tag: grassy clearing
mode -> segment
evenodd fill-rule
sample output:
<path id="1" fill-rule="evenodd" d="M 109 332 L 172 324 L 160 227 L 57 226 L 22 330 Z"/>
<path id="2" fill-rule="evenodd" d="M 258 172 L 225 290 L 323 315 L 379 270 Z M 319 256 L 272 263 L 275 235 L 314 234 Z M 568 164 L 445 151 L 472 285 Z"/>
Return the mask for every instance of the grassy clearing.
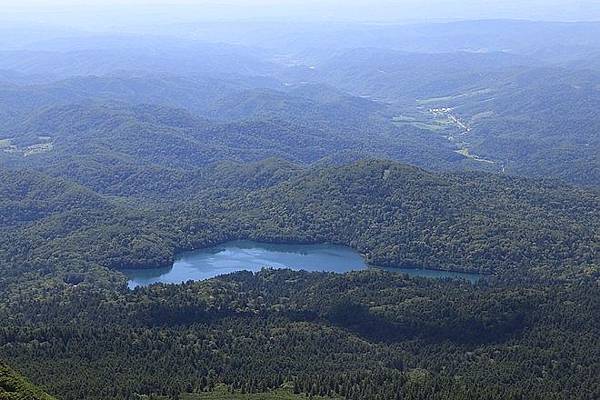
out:
<path id="1" fill-rule="evenodd" d="M 26 157 L 29 156 L 43 153 L 47 152 L 52 151 L 53 147 L 53 143 L 40 143 L 42 144 L 37 144 L 26 147 L 23 151 L 23 155 Z"/>
<path id="2" fill-rule="evenodd" d="M 417 128 L 434 132 L 437 132 L 444 129 L 448 126 L 448 122 L 445 120 L 441 121 L 439 120 L 435 120 L 430 117 L 425 119 L 418 119 L 413 117 L 403 116 L 398 116 L 393 118 L 392 122 L 398 126 L 404 126 L 409 125 Z"/>
<path id="3" fill-rule="evenodd" d="M 438 132 L 447 128 L 449 124 L 442 122 L 437 122 L 439 121 L 431 122 L 418 121 L 412 122 L 395 122 L 394 123 L 399 126 L 404 126 L 409 125 L 419 129 L 425 130 L 433 132 Z"/>
<path id="4" fill-rule="evenodd" d="M 464 148 L 460 149 L 455 151 L 455 152 L 465 157 L 475 161 L 491 164 L 495 164 L 495 161 L 482 158 L 476 155 L 471 154 L 468 148 Z"/>
<path id="5" fill-rule="evenodd" d="M 416 122 L 411 125 L 417 128 L 434 132 L 438 132 L 446 128 L 445 127 L 445 126 L 441 124 L 435 123 Z"/>
<path id="6" fill-rule="evenodd" d="M 399 122 L 397 123 L 406 122 L 412 122 L 416 121 L 416 118 L 409 116 L 404 115 L 400 115 L 392 118 L 393 122 Z"/>
<path id="7" fill-rule="evenodd" d="M 441 97 L 437 97 L 424 99 L 418 99 L 417 102 L 418 105 L 425 105 L 456 100 L 462 98 L 466 98 L 493 93 L 493 90 L 489 88 L 482 89 L 478 89 L 474 90 L 464 93 L 460 94 Z"/>
<path id="8" fill-rule="evenodd" d="M 418 105 L 427 105 L 437 103 L 444 102 L 456 99 L 461 97 L 461 95 L 456 95 L 454 96 L 438 97 L 434 98 L 422 99 L 418 99 L 417 102 Z"/>

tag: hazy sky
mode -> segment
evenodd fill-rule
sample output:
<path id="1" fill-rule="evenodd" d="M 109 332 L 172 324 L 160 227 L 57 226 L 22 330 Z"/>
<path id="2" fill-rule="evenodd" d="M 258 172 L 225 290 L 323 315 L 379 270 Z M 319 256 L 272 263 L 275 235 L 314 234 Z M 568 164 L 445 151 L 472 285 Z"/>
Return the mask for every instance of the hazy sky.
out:
<path id="1" fill-rule="evenodd" d="M 326 0 L 149 0 L 1 0 L 3 18 L 28 19 L 56 23 L 68 22 L 80 26 L 99 24 L 125 24 L 130 20 L 158 21 L 167 23 L 196 20 L 217 19 L 273 19 L 277 18 L 313 20 L 395 21 L 512 18 L 542 20 L 600 20 L 600 0 Z"/>

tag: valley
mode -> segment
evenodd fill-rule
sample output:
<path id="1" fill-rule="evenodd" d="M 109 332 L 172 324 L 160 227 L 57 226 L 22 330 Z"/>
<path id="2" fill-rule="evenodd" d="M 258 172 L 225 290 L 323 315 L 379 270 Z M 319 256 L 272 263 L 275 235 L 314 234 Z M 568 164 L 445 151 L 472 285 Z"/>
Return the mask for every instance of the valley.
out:
<path id="1" fill-rule="evenodd" d="M 419 129 L 427 131 L 433 134 L 441 135 L 450 142 L 451 146 L 455 148 L 454 152 L 466 158 L 477 162 L 489 164 L 496 167 L 495 169 L 505 173 L 505 168 L 502 162 L 482 157 L 471 153 L 468 142 L 469 136 L 472 132 L 472 128 L 465 123 L 462 119 L 454 114 L 453 108 L 430 108 L 426 109 L 422 106 L 418 106 L 413 112 L 408 111 L 405 115 L 396 116 L 392 118 L 393 123 L 400 126 L 405 125 L 409 125 Z M 427 104 L 431 100 L 420 100 L 417 104 Z M 448 99 L 462 97 L 460 96 L 453 96 Z M 430 99 L 434 101 L 440 99 Z"/>

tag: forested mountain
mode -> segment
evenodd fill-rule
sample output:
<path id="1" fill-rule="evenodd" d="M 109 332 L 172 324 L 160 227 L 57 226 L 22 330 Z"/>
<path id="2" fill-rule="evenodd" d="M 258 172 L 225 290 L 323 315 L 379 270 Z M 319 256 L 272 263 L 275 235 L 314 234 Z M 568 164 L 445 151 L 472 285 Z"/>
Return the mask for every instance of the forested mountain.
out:
<path id="1" fill-rule="evenodd" d="M 198 159 L 210 158 L 204 153 L 221 154 L 211 159 L 254 160 L 275 156 L 302 163 L 327 162 L 349 162 L 366 157 L 390 158 L 435 170 L 477 169 L 526 176 L 555 178 L 583 185 L 598 185 L 595 138 L 597 111 L 591 106 L 598 101 L 600 77 L 595 71 L 578 69 L 569 61 L 553 63 L 536 53 L 503 51 L 431 53 L 415 53 L 380 47 L 348 49 L 288 64 L 267 51 L 250 54 L 270 66 L 246 71 L 247 62 L 237 71 L 196 68 L 185 70 L 164 68 L 159 64 L 139 62 L 137 70 L 128 72 L 112 66 L 105 71 L 78 70 L 74 69 L 63 74 L 67 79 L 43 84 L 23 85 L 28 70 L 21 68 L 17 78 L 5 73 L 7 82 L 0 87 L 1 147 L 6 149 L 5 139 L 17 140 L 34 120 L 56 112 L 51 107 L 99 106 L 121 103 L 136 107 L 142 104 L 187 110 L 191 115 L 226 124 L 212 129 L 238 132 L 219 134 L 227 148 L 229 140 L 239 141 L 240 130 L 250 132 L 239 149 L 214 152 L 214 142 L 199 150 Z M 244 57 L 250 50 L 233 46 L 219 52 L 218 46 L 192 41 L 169 47 L 172 41 L 129 38 L 97 38 L 93 40 L 62 40 L 52 51 L 93 52 L 114 46 L 114 50 L 134 55 L 143 48 L 147 57 L 168 58 L 183 67 L 194 52 L 224 57 L 223 53 Z M 34 138 L 21 152 L 38 156 L 49 144 Z M 292 147 L 280 146 L 268 138 L 284 136 Z M 303 151 L 296 150 L 298 140 L 302 142 Z M 53 137 L 52 132 L 32 136 Z M 332 142 L 342 144 L 333 152 Z M 124 55 L 112 57 L 118 63 Z M 251 126 L 237 125 L 251 120 Z M 446 108 L 445 113 L 430 112 Z M 64 115 L 59 107 L 57 115 Z"/>
<path id="2" fill-rule="evenodd" d="M 42 43 L 39 50 L 34 44 L 23 50 L 5 50 L 0 53 L 0 69 L 20 71 L 25 74 L 45 74 L 58 78 L 76 75 L 104 75 L 122 71 L 148 71 L 180 75 L 227 74 L 263 75 L 274 72 L 274 65 L 258 56 L 259 50 L 238 46 L 197 41 L 174 40 L 169 38 L 129 36 L 120 37 L 100 36 L 95 39 L 91 37 L 82 38 L 76 37 L 64 41 L 64 45 L 51 46 L 47 43 Z"/>
<path id="3" fill-rule="evenodd" d="M 185 397 L 187 392 L 211 391 L 221 381 L 242 393 L 264 393 L 285 383 L 299 393 L 328 395 L 357 400 L 386 398 L 427 399 L 459 398 L 474 399 L 554 398 L 585 399 L 598 397 L 597 366 L 598 286 L 592 279 L 565 284 L 474 287 L 464 283 L 411 280 L 404 276 L 374 271 L 342 275 L 283 271 L 264 271 L 259 274 L 241 273 L 206 282 L 145 288 L 131 292 L 115 292 L 99 289 L 100 282 L 70 283 L 48 277 L 22 294 L 13 291 L 1 312 L 4 319 L 11 315 L 0 332 L 2 355 L 63 399 L 130 398 L 140 394 L 154 394 L 169 398 Z"/>
<path id="4" fill-rule="evenodd" d="M 595 106 L 600 100 L 600 74 L 589 71 L 573 71 L 562 69 L 535 69 L 512 75 L 467 96 L 452 96 L 434 101 L 435 107 L 446 107 L 452 109 L 451 113 L 458 115 L 469 128 L 463 138 L 472 152 L 484 158 L 501 161 L 507 173 L 543 177 L 548 176 L 586 185 L 595 185 L 599 182 L 597 153 L 600 149 L 597 133 L 599 129 L 600 114 Z"/>
<path id="5" fill-rule="evenodd" d="M 53 400 L 50 396 L 32 385 L 5 365 L 0 362 L 0 399 L 7 400 Z"/>
<path id="6" fill-rule="evenodd" d="M 356 94 L 384 100 L 388 102 L 404 102 L 442 96 L 479 87 L 495 79 L 513 71 L 536 66 L 540 62 L 535 59 L 503 52 L 482 53 L 462 52 L 429 54 L 413 53 L 377 48 L 352 49 L 338 54 L 307 70 L 301 79 L 309 79 L 320 80 Z"/>
<path id="7" fill-rule="evenodd" d="M 588 69 L 598 71 L 600 71 L 600 51 L 596 51 L 588 55 L 579 59 L 568 63 L 567 66 L 573 69 Z"/>
<path id="8" fill-rule="evenodd" d="M 0 226 L 5 227 L 31 223 L 60 212 L 69 211 L 76 208 L 99 209 L 104 209 L 108 202 L 93 192 L 66 181 L 48 179 L 48 177 L 41 174 L 26 171 L 10 172 L 3 169 L 0 173 L 1 182 L 0 191 L 1 196 L 0 200 L 3 212 L 0 222 Z"/>
<path id="9" fill-rule="evenodd" d="M 588 400 L 600 398 L 600 302 L 600 125 L 599 24 L 494 20 L 423 24 L 211 23 L 133 28 L 122 35 L 38 27 L 30 30 L 0 27 L 15 34 L 0 41 L 0 359 L 26 376 L 40 388 L 62 400 L 270 399 L 373 400 Z M 240 272 L 203 281 L 130 287 L 125 272 L 168 271 L 184 252 L 218 246 L 233 240 L 252 240 L 268 244 L 345 246 L 362 262 L 364 270 L 344 274 L 265 269 L 258 273 Z M 0 399 L 51 399 L 0 362 Z M 411 278 L 398 268 L 473 273 L 476 280 Z"/>
<path id="10" fill-rule="evenodd" d="M 337 162 L 375 156 L 396 159 L 417 164 L 456 169 L 469 163 L 448 148 L 442 137 L 423 143 L 421 130 L 411 126 L 397 127 L 377 113 L 379 108 L 376 104 L 331 92 L 335 100 L 322 99 L 320 104 L 306 97 L 298 97 L 282 93 L 248 93 L 252 101 L 238 95 L 235 107 L 233 98 L 220 107 L 229 109 L 223 115 L 234 114 L 241 119 L 226 121 L 208 121 L 181 109 L 152 105 L 128 105 L 121 103 L 53 106 L 32 114 L 16 128 L 7 130 L 4 148 L 0 148 L 0 162 L 13 168 L 34 167 L 51 174 L 63 176 L 91 186 L 96 190 L 110 192 L 110 187 L 143 172 L 148 167 L 167 175 L 179 173 L 163 169 L 189 170 L 224 160 L 250 162 L 272 157 L 284 158 L 296 163 Z"/>
<path id="11" fill-rule="evenodd" d="M 256 166 L 266 174 L 256 185 L 246 185 L 243 175 L 228 188 L 225 180 L 221 183 L 222 169 L 218 168 L 187 182 L 198 187 L 181 189 L 194 197 L 158 208 L 140 208 L 118 202 L 104 203 L 75 186 L 62 197 L 43 197 L 28 207 L 24 200 L 43 193 L 28 193 L 27 181 L 35 183 L 34 178 L 23 179 L 8 173 L 3 192 L 20 192 L 18 206 L 9 198 L 7 207 L 24 216 L 6 221 L 7 227 L 19 222 L 36 221 L 13 233 L 2 242 L 9 249 L 12 240 L 22 244 L 12 251 L 15 257 L 32 257 L 43 261 L 54 256 L 83 258 L 107 267 L 148 267 L 169 265 L 178 250 L 196 248 L 232 239 L 253 239 L 270 242 L 331 243 L 345 244 L 360 250 L 369 262 L 376 265 L 438 268 L 493 273 L 527 274 L 542 264 L 549 274 L 574 273 L 598 262 L 599 253 L 597 240 L 599 200 L 597 193 L 523 180 L 474 174 L 438 175 L 390 162 L 369 161 L 343 167 L 319 167 L 315 169 L 288 169 L 287 178 L 276 167 Z M 64 207 L 68 198 L 80 199 L 72 209 Z M 147 175 L 150 188 L 157 175 Z M 168 190 L 177 191 L 176 181 Z M 61 181 L 50 181 L 49 185 L 57 186 Z"/>
<path id="12" fill-rule="evenodd" d="M 334 51 L 364 48 L 377 48 L 419 53 L 449 53 L 461 51 L 478 52 L 505 52 L 536 57 L 547 62 L 563 62 L 567 60 L 584 59 L 600 48 L 596 39 L 600 34 L 600 22 L 558 22 L 494 19 L 447 22 L 397 23 L 364 23 L 336 22 L 320 23 L 248 21 L 226 26 L 218 23 L 208 24 L 184 24 L 171 26 L 169 33 L 180 36 L 239 43 L 269 49 L 280 54 L 287 54 L 293 61 L 308 57 L 312 62 L 329 56 Z"/>
<path id="13" fill-rule="evenodd" d="M 114 76 L 78 76 L 48 83 L 26 84 L 5 84 L 0 87 L 0 102 L 3 111 L 7 116 L 1 123 L 5 129 L 19 127 L 26 118 L 43 108 L 92 102 L 123 102 L 134 105 L 145 104 L 162 105 L 175 108 L 184 108 L 199 115 L 220 117 L 215 112 L 215 104 L 250 89 L 259 88 L 263 90 L 267 88 L 280 89 L 284 87 L 277 80 L 267 78 L 238 76 L 231 76 L 227 78 L 193 77 L 183 77 L 171 75 L 159 75 L 147 73 L 135 74 L 121 74 Z M 11 75 L 7 73 L 4 81 L 11 82 Z"/>
<path id="14" fill-rule="evenodd" d="M 480 161 L 479 167 L 487 167 L 510 174 L 539 177 L 550 177 L 585 185 L 597 185 L 599 181 L 596 155 L 600 149 L 597 142 L 598 112 L 595 106 L 600 99 L 600 74 L 591 70 L 576 70 L 553 66 L 545 66 L 538 61 L 508 53 L 487 53 L 413 54 L 383 49 L 361 49 L 346 52 L 310 70 L 300 79 L 316 79 L 372 99 L 380 99 L 393 104 L 389 112 L 404 126 L 411 125 L 422 129 L 425 137 L 447 137 L 464 157 Z"/>
<path id="15" fill-rule="evenodd" d="M 374 114 L 385 109 L 385 105 L 350 95 L 332 87 L 306 84 L 287 86 L 274 79 L 255 77 L 234 76 L 226 78 L 188 78 L 150 75 L 132 76 L 94 76 L 76 77 L 47 84 L 26 85 L 6 84 L 0 87 L 0 103 L 7 116 L 2 123 L 5 129 L 13 130 L 22 125 L 24 119 L 41 109 L 61 105 L 71 105 L 88 103 L 121 102 L 133 105 L 150 104 L 184 109 L 197 115 L 217 120 L 270 119 L 298 120 L 303 121 L 314 119 L 322 123 L 328 121 L 331 128 L 344 129 L 356 124 L 363 125 Z"/>
<path id="16" fill-rule="evenodd" d="M 2 236 L 3 261 L 12 266 L 1 280 L 0 354 L 45 388 L 65 399 L 102 398 L 126 399 L 141 393 L 177 397 L 182 393 L 211 390 L 220 382 L 246 393 L 263 392 L 286 384 L 296 392 L 353 399 L 375 399 L 399 394 L 408 399 L 432 399 L 454 396 L 471 399 L 547 398 L 565 390 L 570 398 L 593 398 L 598 390 L 596 376 L 597 299 L 598 207 L 598 193 L 541 182 L 479 174 L 435 174 L 391 162 L 371 161 L 348 166 L 302 169 L 272 160 L 252 166 L 220 164 L 206 174 L 204 182 L 214 182 L 213 189 L 198 188 L 197 198 L 160 207 L 144 208 L 97 196 L 79 186 L 25 171 L 5 172 L 0 184 L 9 204 L 33 205 L 10 213 L 22 217 L 18 227 L 9 220 L 10 235 Z M 140 267 L 169 262 L 176 249 L 202 246 L 234 237 L 246 237 L 264 240 L 345 242 L 370 253 L 370 261 L 401 265 L 405 262 L 436 267 L 431 263 L 451 261 L 493 267 L 497 277 L 474 286 L 465 282 L 414 280 L 400 274 L 372 271 L 344 275 L 267 270 L 257 275 L 242 273 L 206 282 L 125 290 L 123 275 L 106 267 Z M 73 371 L 84 378 L 73 381 Z M 529 366 L 533 356 L 537 367 Z"/>

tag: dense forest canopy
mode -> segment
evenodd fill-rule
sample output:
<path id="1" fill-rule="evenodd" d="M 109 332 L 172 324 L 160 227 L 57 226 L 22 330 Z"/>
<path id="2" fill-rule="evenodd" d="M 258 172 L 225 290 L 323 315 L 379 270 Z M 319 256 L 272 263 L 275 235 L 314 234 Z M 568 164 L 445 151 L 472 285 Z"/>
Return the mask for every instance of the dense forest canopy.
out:
<path id="1" fill-rule="evenodd" d="M 255 239 L 269 242 L 332 243 L 346 244 L 361 251 L 369 262 L 376 265 L 438 268 L 489 273 L 525 273 L 541 265 L 554 274 L 596 264 L 600 255 L 598 240 L 600 197 L 596 192 L 528 180 L 475 173 L 435 174 L 393 162 L 365 161 L 347 166 L 287 170 L 283 172 L 275 167 L 285 163 L 273 160 L 254 165 L 253 171 L 263 171 L 262 180 L 251 186 L 243 174 L 228 185 L 218 168 L 199 177 L 196 190 L 185 187 L 183 196 L 177 197 L 177 185 L 169 188 L 175 200 L 161 206 L 157 203 L 140 207 L 144 199 L 129 204 L 120 199 L 110 200 L 78 185 L 70 184 L 61 179 L 22 172 L 6 172 L 2 181 L 2 191 L 13 195 L 3 199 L 3 207 L 14 216 L 2 225 L 12 230 L 2 244 L 7 248 L 20 248 L 15 257 L 49 259 L 54 254 L 71 255 L 116 268 L 168 266 L 178 250 L 197 248 L 230 239 Z M 147 189 L 154 185 L 140 181 L 140 185 Z M 157 175 L 147 174 L 149 182 Z M 237 166 L 243 172 L 247 166 Z"/>
<path id="2" fill-rule="evenodd" d="M 7 400 L 52 400 L 53 398 L 31 384 L 4 364 L 0 364 L 0 398 Z"/>
<path id="3" fill-rule="evenodd" d="M 247 22 L 232 26 L 211 25 L 163 27 L 162 35 L 80 33 L 46 28 L 0 40 L 0 357 L 0 399 L 83 399 L 313 399 L 332 400 L 565 399 L 587 400 L 600 398 L 600 138 L 599 23 L 549 23 L 499 20 L 428 24 L 307 24 L 302 26 Z M 169 268 L 180 253 L 240 239 L 277 243 L 345 245 L 359 252 L 372 269 L 344 274 L 265 269 L 255 274 L 244 271 L 204 281 L 128 289 L 125 269 Z M 413 278 L 393 270 L 403 267 L 479 273 L 478 282 Z"/>

